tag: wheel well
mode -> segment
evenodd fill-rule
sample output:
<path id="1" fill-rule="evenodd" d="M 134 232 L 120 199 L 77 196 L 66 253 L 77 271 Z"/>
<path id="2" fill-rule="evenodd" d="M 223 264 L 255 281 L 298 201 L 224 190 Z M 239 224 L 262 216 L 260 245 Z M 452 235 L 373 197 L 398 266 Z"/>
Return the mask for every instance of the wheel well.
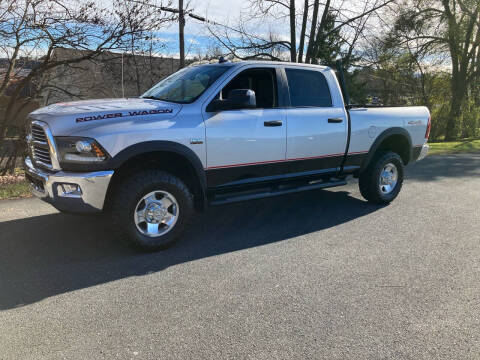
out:
<path id="1" fill-rule="evenodd" d="M 141 170 L 154 168 L 168 172 L 180 178 L 187 186 L 194 196 L 195 206 L 198 210 L 203 210 L 205 203 L 204 191 L 197 173 L 190 161 L 185 157 L 175 152 L 167 151 L 155 151 L 137 155 L 130 158 L 122 164 L 116 169 L 110 184 L 107 195 L 107 206 L 110 202 L 110 199 L 116 188 L 124 177 L 132 175 Z"/>
<path id="2" fill-rule="evenodd" d="M 403 135 L 399 134 L 395 134 L 389 136 L 381 142 L 379 146 L 376 151 L 381 150 L 385 151 L 386 150 L 391 151 L 397 153 L 401 157 L 404 164 L 405 165 L 409 163 L 411 155 L 411 150 L 410 145 L 408 139 Z"/>

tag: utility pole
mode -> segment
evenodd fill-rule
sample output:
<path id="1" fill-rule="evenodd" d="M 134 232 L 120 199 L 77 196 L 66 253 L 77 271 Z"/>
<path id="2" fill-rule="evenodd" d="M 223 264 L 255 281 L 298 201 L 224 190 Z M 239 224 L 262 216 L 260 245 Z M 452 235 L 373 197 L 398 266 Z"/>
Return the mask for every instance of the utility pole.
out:
<path id="1" fill-rule="evenodd" d="M 148 4 L 141 0 L 129 0 L 130 2 L 148 6 L 163 11 L 171 13 L 178 14 L 179 28 L 179 53 L 180 61 L 179 68 L 185 67 L 185 48 L 184 35 L 185 21 L 184 0 L 179 0 L 178 9 L 169 7 L 159 6 L 152 4 Z"/>
<path id="2" fill-rule="evenodd" d="M 183 0 L 179 0 L 179 51 L 180 61 L 179 68 L 183 68 L 185 65 L 185 51 L 184 36 L 184 32 L 185 22 L 183 4 Z"/>

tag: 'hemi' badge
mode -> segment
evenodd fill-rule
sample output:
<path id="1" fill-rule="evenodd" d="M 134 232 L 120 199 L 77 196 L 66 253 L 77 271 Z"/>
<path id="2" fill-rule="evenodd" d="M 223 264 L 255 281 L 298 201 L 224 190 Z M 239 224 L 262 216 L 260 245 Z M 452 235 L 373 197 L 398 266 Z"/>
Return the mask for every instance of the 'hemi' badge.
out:
<path id="1" fill-rule="evenodd" d="M 191 138 L 190 140 L 190 144 L 203 144 L 203 140 L 199 138 Z"/>

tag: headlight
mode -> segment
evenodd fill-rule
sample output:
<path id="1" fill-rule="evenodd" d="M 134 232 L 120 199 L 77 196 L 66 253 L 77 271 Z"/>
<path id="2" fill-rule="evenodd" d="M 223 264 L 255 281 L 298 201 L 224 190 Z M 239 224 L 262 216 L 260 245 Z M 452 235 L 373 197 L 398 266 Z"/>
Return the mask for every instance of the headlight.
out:
<path id="1" fill-rule="evenodd" d="M 61 162 L 74 163 L 95 163 L 107 160 L 109 157 L 108 153 L 93 139 L 80 137 L 57 137 L 55 138 Z"/>

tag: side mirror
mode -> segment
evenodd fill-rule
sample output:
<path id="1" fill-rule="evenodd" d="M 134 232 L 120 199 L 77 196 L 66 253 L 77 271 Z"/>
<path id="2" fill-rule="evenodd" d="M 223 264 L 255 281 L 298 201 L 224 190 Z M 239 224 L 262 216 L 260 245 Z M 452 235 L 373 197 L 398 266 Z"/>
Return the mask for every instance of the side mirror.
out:
<path id="1" fill-rule="evenodd" d="M 212 101 L 207 107 L 207 112 L 212 112 L 224 110 L 229 110 L 242 109 L 255 108 L 256 104 L 255 91 L 248 89 L 234 89 L 229 92 L 227 99 L 223 100 L 217 99 Z"/>
<path id="2" fill-rule="evenodd" d="M 238 106 L 238 108 L 256 108 L 256 100 L 255 91 L 248 89 L 234 89 L 229 92 L 227 101 L 228 100 L 234 105 Z"/>

